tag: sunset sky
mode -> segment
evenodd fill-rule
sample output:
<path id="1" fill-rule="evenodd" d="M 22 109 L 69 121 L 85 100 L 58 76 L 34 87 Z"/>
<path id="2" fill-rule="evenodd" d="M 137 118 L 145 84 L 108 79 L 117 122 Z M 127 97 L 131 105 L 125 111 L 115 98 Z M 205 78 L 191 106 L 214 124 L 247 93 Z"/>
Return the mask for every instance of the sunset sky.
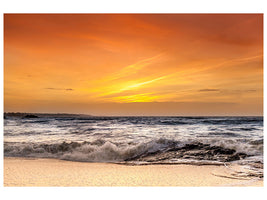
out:
<path id="1" fill-rule="evenodd" d="M 227 115 L 263 115 L 263 14 L 65 14 L 4 14 L 4 112 L 11 112 L 80 113 L 96 115 Z"/>

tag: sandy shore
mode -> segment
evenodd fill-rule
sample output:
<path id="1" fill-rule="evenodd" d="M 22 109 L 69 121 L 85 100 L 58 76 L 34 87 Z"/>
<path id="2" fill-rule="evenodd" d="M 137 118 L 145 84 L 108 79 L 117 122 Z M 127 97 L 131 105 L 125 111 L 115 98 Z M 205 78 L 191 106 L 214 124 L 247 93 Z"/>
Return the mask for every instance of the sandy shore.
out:
<path id="1" fill-rule="evenodd" d="M 89 163 L 65 161 L 53 159 L 38 159 L 16 158 L 4 158 L 4 186 L 192 186 L 263 186 L 263 180 L 248 179 L 246 180 L 235 179 L 228 176 L 228 178 L 224 177 L 228 174 L 226 167 L 222 166 L 214 166 L 208 165 L 204 166 L 184 165 L 156 165 L 134 166 L 130 166 L 114 164 L 100 163 Z"/>

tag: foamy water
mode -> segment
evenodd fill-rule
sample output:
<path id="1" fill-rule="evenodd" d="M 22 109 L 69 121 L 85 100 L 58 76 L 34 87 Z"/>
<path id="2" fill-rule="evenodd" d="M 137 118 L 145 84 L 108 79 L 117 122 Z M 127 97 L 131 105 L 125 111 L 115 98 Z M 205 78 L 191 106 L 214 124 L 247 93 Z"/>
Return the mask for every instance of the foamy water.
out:
<path id="1" fill-rule="evenodd" d="M 39 118 L 7 117 L 4 121 L 4 156 L 55 158 L 75 161 L 98 162 L 127 162 L 132 164 L 179 163 L 217 164 L 227 162 L 237 162 L 246 165 L 252 163 L 254 167 L 262 169 L 263 159 L 263 117 L 92 117 L 78 116 L 58 117 L 52 116 L 39 116 Z"/>

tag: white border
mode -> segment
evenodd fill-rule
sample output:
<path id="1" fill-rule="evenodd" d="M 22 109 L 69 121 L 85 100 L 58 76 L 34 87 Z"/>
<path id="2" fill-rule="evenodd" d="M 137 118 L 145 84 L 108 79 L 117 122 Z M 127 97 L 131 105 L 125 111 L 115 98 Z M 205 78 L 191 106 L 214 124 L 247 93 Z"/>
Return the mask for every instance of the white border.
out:
<path id="1" fill-rule="evenodd" d="M 1 9 L 5 13 L 243 13 L 264 13 L 264 0 L 193 0 L 124 0 L 62 0 L 1 0 L 3 5 Z"/>
<path id="2" fill-rule="evenodd" d="M 264 13 L 266 7 L 263 0 L 225 0 L 221 1 L 217 0 L 186 0 L 182 1 L 172 0 L 136 0 L 132 1 L 122 0 L 96 0 L 92 1 L 84 0 L 32 0 L 1 0 L 0 5 L 1 17 L 0 21 L 3 22 L 3 13 Z M 266 187 L 262 188 L 213 188 L 209 187 L 203 188 L 184 188 L 180 187 L 150 188 L 104 188 L 100 187 L 90 188 L 3 188 L 3 135 L 1 133 L 1 153 L 1 164 L 0 193 L 2 199 L 67 199 L 80 199 L 78 198 L 90 199 L 94 198 L 99 199 L 108 199 L 112 198 L 117 199 L 174 199 L 220 199 L 266 199 Z M 1 130 L 3 130 L 3 75 L 1 71 L 1 102 L 0 100 L 1 108 Z M 0 57 L 1 64 L 3 62 L 3 51 Z M 1 35 L 3 39 L 3 24 L 1 26 Z M 263 150 L 266 152 L 266 145 Z M 1 42 L 3 48 L 3 40 Z M 265 106 L 263 111 L 266 111 Z"/>

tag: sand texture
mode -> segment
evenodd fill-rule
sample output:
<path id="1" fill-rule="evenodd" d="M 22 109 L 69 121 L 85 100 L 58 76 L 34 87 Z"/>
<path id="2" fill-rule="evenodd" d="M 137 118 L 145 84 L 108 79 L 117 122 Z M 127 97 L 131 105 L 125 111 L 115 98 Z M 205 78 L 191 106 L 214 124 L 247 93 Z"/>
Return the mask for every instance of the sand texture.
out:
<path id="1" fill-rule="evenodd" d="M 116 164 L 75 162 L 52 159 L 38 159 L 16 158 L 4 158 L 4 186 L 87 186 L 191 186 L 189 187 L 198 186 L 263 186 L 263 179 L 247 178 L 241 179 L 229 176 L 229 170 L 224 166 L 217 166 L 207 165 L 203 166 L 189 165 L 153 165 L 133 166 Z"/>

